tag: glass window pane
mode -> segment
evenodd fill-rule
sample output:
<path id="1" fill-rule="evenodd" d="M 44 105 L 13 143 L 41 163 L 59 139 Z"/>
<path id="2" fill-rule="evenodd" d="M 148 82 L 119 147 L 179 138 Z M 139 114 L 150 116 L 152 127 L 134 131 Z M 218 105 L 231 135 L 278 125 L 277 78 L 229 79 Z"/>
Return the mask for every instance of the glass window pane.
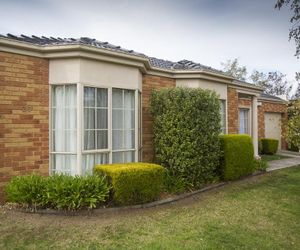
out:
<path id="1" fill-rule="evenodd" d="M 134 151 L 130 151 L 128 152 L 124 152 L 124 163 L 129 162 L 134 162 L 135 160 L 135 153 Z"/>
<path id="2" fill-rule="evenodd" d="M 123 110 L 113 110 L 112 113 L 112 128 L 115 129 L 123 129 L 124 127 L 123 120 L 124 122 L 123 115 Z"/>
<path id="3" fill-rule="evenodd" d="M 85 108 L 84 111 L 84 129 L 95 129 L 95 109 L 91 108 Z"/>
<path id="4" fill-rule="evenodd" d="M 124 143 L 124 147 L 122 148 L 129 149 L 134 149 L 135 145 L 135 135 L 134 131 L 130 130 L 128 131 L 127 129 L 125 132 Z"/>
<path id="5" fill-rule="evenodd" d="M 118 150 L 123 148 L 123 131 L 117 130 L 113 130 L 112 133 L 112 146 L 113 150 Z"/>
<path id="6" fill-rule="evenodd" d="M 97 88 L 97 107 L 108 107 L 108 94 L 107 89 L 103 89 Z"/>
<path id="7" fill-rule="evenodd" d="M 107 129 L 108 127 L 108 113 L 107 109 L 97 109 L 97 129 Z"/>
<path id="8" fill-rule="evenodd" d="M 125 127 L 123 128 L 128 129 L 134 129 L 135 127 L 135 112 L 131 110 L 125 110 L 124 121 L 125 119 Z"/>
<path id="9" fill-rule="evenodd" d="M 63 173 L 66 174 L 75 175 L 76 173 L 76 166 L 77 164 L 76 159 L 76 155 L 65 155 L 65 164 L 63 169 Z"/>
<path id="10" fill-rule="evenodd" d="M 64 168 L 65 163 L 64 156 L 65 155 L 56 154 L 58 155 L 53 154 L 55 155 L 52 155 L 52 173 L 61 173 L 63 168 Z"/>
<path id="11" fill-rule="evenodd" d="M 52 141 L 52 147 L 54 152 L 65 152 L 65 148 L 64 145 L 65 141 L 64 136 L 64 131 L 62 130 L 54 130 L 52 133 L 53 138 Z"/>
<path id="12" fill-rule="evenodd" d="M 65 117 L 64 113 L 65 111 L 62 107 L 58 107 L 56 108 L 52 108 L 52 129 L 64 129 L 65 127 Z"/>
<path id="13" fill-rule="evenodd" d="M 95 107 L 95 88 L 89 87 L 84 87 L 84 107 Z"/>
<path id="14" fill-rule="evenodd" d="M 77 96 L 77 92 L 76 85 L 66 85 L 65 88 L 65 107 L 67 107 L 76 108 Z"/>
<path id="15" fill-rule="evenodd" d="M 101 131 L 97 131 L 97 149 L 104 149 L 108 148 L 108 134 L 107 130 L 102 131 L 101 129 Z"/>
<path id="16" fill-rule="evenodd" d="M 95 131 L 85 131 L 84 134 L 84 149 L 86 150 L 90 150 L 95 149 Z"/>
<path id="17" fill-rule="evenodd" d="M 77 139 L 76 130 L 68 130 L 70 131 L 65 131 L 65 150 L 63 151 L 68 152 L 76 152 L 76 141 Z"/>
<path id="18" fill-rule="evenodd" d="M 123 108 L 123 90 L 119 89 L 113 89 L 112 92 L 112 108 Z"/>
<path id="19" fill-rule="evenodd" d="M 124 90 L 124 96 L 125 100 L 124 101 L 125 105 L 125 109 L 134 109 L 135 105 L 135 100 L 134 91 L 132 90 Z"/>
<path id="20" fill-rule="evenodd" d="M 83 166 L 82 171 L 83 175 L 91 174 L 93 173 L 93 169 L 95 165 L 100 164 L 108 164 L 108 160 L 109 158 L 107 153 L 97 153 L 95 154 L 84 154 L 83 157 Z"/>
<path id="21" fill-rule="evenodd" d="M 52 89 L 52 107 L 60 107 L 64 106 L 64 86 L 53 86 Z"/>
<path id="22" fill-rule="evenodd" d="M 70 108 L 69 108 L 65 110 L 65 128 L 68 129 L 76 129 L 76 112 L 77 112 L 76 108 L 72 108 L 74 107 Z"/>
<path id="23" fill-rule="evenodd" d="M 115 152 L 113 153 L 112 154 L 112 163 L 123 163 L 123 157 L 124 153 L 122 152 Z"/>

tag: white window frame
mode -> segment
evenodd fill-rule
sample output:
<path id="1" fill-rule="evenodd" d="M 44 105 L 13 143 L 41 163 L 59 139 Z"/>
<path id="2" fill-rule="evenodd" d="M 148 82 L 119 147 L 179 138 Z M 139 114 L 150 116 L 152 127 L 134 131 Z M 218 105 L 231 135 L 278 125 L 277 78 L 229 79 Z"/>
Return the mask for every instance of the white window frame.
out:
<path id="1" fill-rule="evenodd" d="M 247 121 L 248 131 L 247 130 L 245 134 L 250 135 L 251 135 L 252 128 L 251 127 L 251 109 L 250 107 L 246 107 L 240 106 L 238 110 L 238 121 L 239 135 L 240 133 L 240 121 L 241 123 L 240 116 L 240 111 L 243 110 L 247 111 L 248 123 Z"/>
<path id="2" fill-rule="evenodd" d="M 228 132 L 228 123 L 227 108 L 227 100 L 225 99 L 220 99 L 221 104 L 221 106 L 223 102 L 224 104 L 224 111 L 225 119 L 224 121 L 225 125 L 224 123 L 225 129 L 225 131 L 223 131 L 222 127 L 221 130 L 222 128 L 221 133 L 227 134 Z M 222 116 L 221 112 L 220 115 Z M 221 118 L 222 120 L 222 117 Z"/>

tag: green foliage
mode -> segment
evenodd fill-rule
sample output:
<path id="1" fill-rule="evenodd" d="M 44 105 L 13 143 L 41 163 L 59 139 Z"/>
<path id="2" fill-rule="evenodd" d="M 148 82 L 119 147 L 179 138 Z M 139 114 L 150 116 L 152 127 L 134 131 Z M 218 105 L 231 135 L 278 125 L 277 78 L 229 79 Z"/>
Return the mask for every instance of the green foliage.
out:
<path id="1" fill-rule="evenodd" d="M 109 187 L 104 177 L 94 176 L 81 176 L 55 175 L 48 177 L 44 177 L 36 175 L 27 175 L 23 176 L 18 176 L 13 178 L 6 188 L 7 197 L 8 201 L 26 205 L 31 208 L 49 208 L 69 210 L 75 210 L 83 208 L 94 208 L 101 203 L 105 201 L 109 193 Z"/>
<path id="2" fill-rule="evenodd" d="M 288 108 L 288 115 L 289 117 L 288 122 L 286 127 L 285 138 L 288 143 L 290 148 L 298 149 L 299 151 L 300 147 L 300 99 L 291 102 Z"/>
<path id="3" fill-rule="evenodd" d="M 245 81 L 247 77 L 247 69 L 245 66 L 241 66 L 239 63 L 239 62 L 238 58 L 236 58 L 232 60 L 228 60 L 224 63 L 221 63 L 222 67 L 223 67 L 223 71 L 227 73 L 229 75 L 239 80 Z"/>
<path id="4" fill-rule="evenodd" d="M 221 148 L 223 152 L 223 155 L 220 166 L 221 168 L 221 174 L 224 180 L 234 180 L 252 173 L 254 170 L 254 163 L 253 165 L 254 157 L 254 151 L 251 137 L 247 135 L 220 135 Z"/>
<path id="5" fill-rule="evenodd" d="M 187 190 L 191 188 L 183 177 L 177 176 L 172 175 L 168 169 L 165 174 L 164 181 L 164 185 L 165 191 L 169 193 L 173 193 L 177 194 L 182 193 Z"/>
<path id="6" fill-rule="evenodd" d="M 130 205 L 144 203 L 152 201 L 158 198 L 163 189 L 163 183 L 164 179 L 165 169 L 159 165 L 147 163 L 128 163 L 124 164 L 118 164 L 96 165 L 94 169 L 95 174 L 103 175 L 107 176 L 109 183 L 112 185 L 113 197 L 114 202 L 119 205 Z"/>
<path id="7" fill-rule="evenodd" d="M 275 139 L 267 138 L 263 138 L 261 139 L 262 147 L 262 153 L 265 154 L 270 154 L 272 155 L 276 153 L 278 149 L 278 147 L 279 141 Z"/>
<path id="8" fill-rule="evenodd" d="M 258 139 L 258 152 L 260 156 L 263 152 L 262 151 L 262 144 L 261 139 Z"/>
<path id="9" fill-rule="evenodd" d="M 220 154 L 218 135 L 220 134 L 220 102 L 215 92 L 201 89 L 173 88 L 171 89 L 164 89 L 157 91 L 153 91 L 151 97 L 150 109 L 153 116 L 154 145 L 155 153 L 155 160 L 161 165 L 167 168 L 170 175 L 178 179 L 185 180 L 185 186 L 199 188 L 205 183 L 211 182 L 217 176 L 217 170 Z"/>
<path id="10" fill-rule="evenodd" d="M 267 161 L 265 161 L 261 159 L 254 159 L 254 164 L 253 162 L 254 166 L 254 169 L 257 170 L 262 171 L 266 171 L 267 167 L 268 169 L 268 165 Z"/>

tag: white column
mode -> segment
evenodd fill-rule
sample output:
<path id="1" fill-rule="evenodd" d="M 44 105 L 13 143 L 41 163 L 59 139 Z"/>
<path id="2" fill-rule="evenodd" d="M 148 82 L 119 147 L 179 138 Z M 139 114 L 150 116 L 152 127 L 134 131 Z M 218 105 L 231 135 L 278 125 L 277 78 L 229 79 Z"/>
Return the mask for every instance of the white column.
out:
<path id="1" fill-rule="evenodd" d="M 252 136 L 254 148 L 254 155 L 255 157 L 258 156 L 258 118 L 257 101 L 257 96 L 253 96 L 252 101 Z"/>

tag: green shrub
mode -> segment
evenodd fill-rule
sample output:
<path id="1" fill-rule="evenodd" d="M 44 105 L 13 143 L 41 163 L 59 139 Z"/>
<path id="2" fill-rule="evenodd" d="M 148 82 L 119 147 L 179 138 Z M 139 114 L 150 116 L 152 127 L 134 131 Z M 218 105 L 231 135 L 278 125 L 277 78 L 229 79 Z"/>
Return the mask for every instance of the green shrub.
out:
<path id="1" fill-rule="evenodd" d="M 170 175 L 185 180 L 187 187 L 194 187 L 199 188 L 205 183 L 210 182 L 216 178 L 220 152 L 218 136 L 220 133 L 220 102 L 216 93 L 212 91 L 200 89 L 176 88 L 164 89 L 152 92 L 150 109 L 153 119 L 155 161 L 169 170 Z"/>
<path id="2" fill-rule="evenodd" d="M 254 151 L 251 137 L 247 135 L 221 135 L 220 137 L 221 147 L 223 152 L 223 156 L 220 164 L 221 168 L 221 174 L 224 180 L 234 180 L 251 173 L 254 171 L 254 163 L 253 165 L 254 157 Z"/>
<path id="3" fill-rule="evenodd" d="M 116 164 L 100 165 L 96 165 L 94 169 L 94 173 L 107 176 L 109 182 L 112 186 L 113 190 L 113 199 L 116 204 L 121 205 L 130 205 L 148 202 L 152 201 L 158 198 L 163 189 L 163 184 L 165 169 L 159 165 L 147 163 L 128 163 L 124 164 Z"/>
<path id="4" fill-rule="evenodd" d="M 83 208 L 94 208 L 101 203 L 105 201 L 109 194 L 109 187 L 104 177 L 94 176 L 81 176 L 55 175 L 48 177 L 44 177 L 36 175 L 26 175 L 24 176 L 18 176 L 13 178 L 6 187 L 6 192 L 8 201 L 24 205 L 26 205 L 31 208 L 49 208 L 71 210 L 75 210 Z"/>
<path id="5" fill-rule="evenodd" d="M 278 149 L 278 147 L 279 141 L 275 139 L 266 138 L 262 138 L 261 140 L 262 146 L 262 153 L 265 154 L 270 154 L 272 155 L 276 153 Z"/>
<path id="6" fill-rule="evenodd" d="M 191 186 L 188 186 L 188 185 L 185 179 L 179 176 L 175 176 L 171 174 L 168 170 L 166 170 L 164 180 L 164 185 L 165 191 L 169 193 L 173 193 L 177 194 L 182 193 L 187 190 L 191 188 Z"/>
<path id="7" fill-rule="evenodd" d="M 268 169 L 268 164 L 267 162 L 260 159 L 254 159 L 254 169 L 257 170 L 262 171 L 266 171 L 267 167 Z"/>
<path id="8" fill-rule="evenodd" d="M 258 152 L 260 156 L 262 153 L 262 143 L 261 139 L 258 139 Z"/>

